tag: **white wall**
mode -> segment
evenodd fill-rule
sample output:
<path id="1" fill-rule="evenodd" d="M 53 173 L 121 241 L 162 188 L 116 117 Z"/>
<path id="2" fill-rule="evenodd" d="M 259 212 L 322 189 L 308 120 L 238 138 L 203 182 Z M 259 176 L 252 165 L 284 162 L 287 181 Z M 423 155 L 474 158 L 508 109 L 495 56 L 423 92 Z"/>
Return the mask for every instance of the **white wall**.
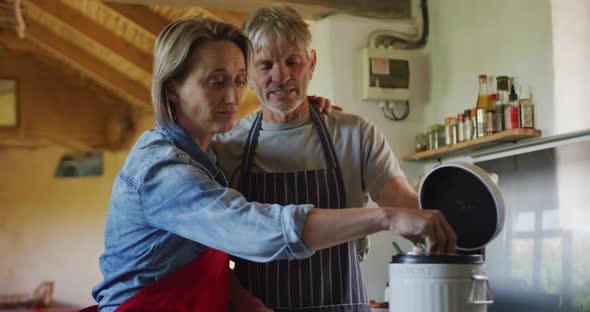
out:
<path id="1" fill-rule="evenodd" d="M 431 97 L 425 108 L 425 124 L 442 123 L 444 117 L 453 115 L 475 106 L 478 92 L 478 74 L 508 75 L 514 76 L 530 85 L 534 96 L 536 127 L 541 129 L 544 135 L 555 133 L 555 127 L 553 117 L 555 113 L 553 86 L 554 76 L 553 69 L 551 11 L 550 0 L 497 0 L 493 1 L 475 0 L 448 0 L 444 1 L 429 1 L 430 9 L 431 34 L 427 49 L 431 57 L 432 81 Z"/>
<path id="2" fill-rule="evenodd" d="M 560 113 L 554 116 L 555 124 L 555 130 L 560 133 L 590 128 L 590 105 L 588 105 L 588 97 L 583 93 L 587 92 L 590 81 L 590 1 L 568 0 L 551 0 L 553 27 L 553 43 L 555 75 L 555 105 Z M 587 145 L 578 145 L 570 147 L 578 152 L 566 154 L 557 149 L 557 193 L 561 209 L 560 216 L 563 226 L 569 228 L 579 228 L 588 231 L 589 226 L 586 221 L 590 216 L 589 204 L 586 199 L 587 187 L 584 183 L 577 182 L 587 180 L 587 171 L 582 169 L 588 167 L 587 162 L 590 151 Z"/>
<path id="3" fill-rule="evenodd" d="M 555 76 L 555 105 L 557 113 L 554 117 L 555 132 L 561 133 L 590 128 L 590 120 L 588 116 L 590 112 L 589 98 L 586 94 L 590 81 L 590 63 L 588 59 L 590 55 L 590 1 L 576 0 L 552 0 L 551 5 L 553 25 L 553 56 Z"/>

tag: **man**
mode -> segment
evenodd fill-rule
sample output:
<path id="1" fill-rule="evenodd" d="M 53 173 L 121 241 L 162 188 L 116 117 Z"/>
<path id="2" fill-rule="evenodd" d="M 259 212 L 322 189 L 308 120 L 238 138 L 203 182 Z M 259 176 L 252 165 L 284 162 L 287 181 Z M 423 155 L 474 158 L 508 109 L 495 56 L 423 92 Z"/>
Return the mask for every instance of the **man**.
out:
<path id="1" fill-rule="evenodd" d="M 220 168 L 230 177 L 231 185 L 236 188 L 250 201 L 285 204 L 310 203 L 320 207 L 333 208 L 364 207 L 368 194 L 381 206 L 418 208 L 418 197 L 407 181 L 383 134 L 370 122 L 358 116 L 337 112 L 327 115 L 321 115 L 307 103 L 307 89 L 316 65 L 316 52 L 310 48 L 311 36 L 306 24 L 297 12 L 285 5 L 274 5 L 255 11 L 244 23 L 243 29 L 252 42 L 254 49 L 253 60 L 249 69 L 249 79 L 262 105 L 262 111 L 252 114 L 237 122 L 233 130 L 215 138 L 214 147 Z M 329 305 L 328 311 L 370 311 L 355 244 L 351 242 L 319 251 L 305 260 L 281 260 L 268 263 L 256 263 L 236 258 L 235 273 L 243 285 L 274 311 L 323 311 Z M 402 219 L 398 221 L 413 226 L 413 219 Z M 454 236 L 448 240 L 454 249 Z M 247 219 L 243 222 L 257 222 Z"/>

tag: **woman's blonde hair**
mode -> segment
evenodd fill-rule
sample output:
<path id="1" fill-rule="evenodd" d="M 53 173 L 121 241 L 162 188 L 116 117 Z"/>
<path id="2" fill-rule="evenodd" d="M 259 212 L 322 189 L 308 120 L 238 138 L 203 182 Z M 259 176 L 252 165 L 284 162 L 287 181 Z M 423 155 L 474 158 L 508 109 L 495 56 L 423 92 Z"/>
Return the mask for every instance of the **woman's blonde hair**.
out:
<path id="1" fill-rule="evenodd" d="M 165 27 L 158 37 L 155 44 L 153 74 L 151 95 L 156 117 L 156 119 L 166 125 L 173 123 L 174 119 L 174 108 L 166 94 L 166 86 L 169 80 L 180 82 L 187 78 L 193 67 L 198 65 L 192 56 L 194 51 L 203 44 L 210 41 L 216 41 L 227 40 L 237 45 L 244 55 L 244 59 L 247 67 L 251 52 L 251 43 L 241 30 L 232 25 L 208 18 L 188 17 L 171 23 Z"/>

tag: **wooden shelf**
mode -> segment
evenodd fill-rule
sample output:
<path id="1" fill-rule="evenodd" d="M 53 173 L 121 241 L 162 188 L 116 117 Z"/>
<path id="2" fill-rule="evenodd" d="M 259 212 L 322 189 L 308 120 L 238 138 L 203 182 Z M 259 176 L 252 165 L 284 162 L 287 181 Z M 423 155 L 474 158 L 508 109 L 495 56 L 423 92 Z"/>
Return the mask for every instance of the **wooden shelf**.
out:
<path id="1" fill-rule="evenodd" d="M 437 149 L 420 152 L 411 155 L 407 155 L 402 159 L 412 161 L 432 159 L 439 159 L 448 155 L 462 153 L 473 149 L 490 146 L 496 144 L 515 141 L 526 138 L 530 138 L 540 136 L 541 132 L 537 129 L 512 129 L 472 140 L 442 147 Z"/>

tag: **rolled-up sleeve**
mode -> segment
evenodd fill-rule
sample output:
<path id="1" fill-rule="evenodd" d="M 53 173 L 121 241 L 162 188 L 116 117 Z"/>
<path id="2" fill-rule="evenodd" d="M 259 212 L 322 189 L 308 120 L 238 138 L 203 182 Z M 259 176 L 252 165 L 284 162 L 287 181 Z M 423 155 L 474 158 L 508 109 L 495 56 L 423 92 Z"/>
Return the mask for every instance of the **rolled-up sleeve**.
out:
<path id="1" fill-rule="evenodd" d="M 282 205 L 249 202 L 236 190 L 222 186 L 207 175 L 204 168 L 172 160 L 168 160 L 153 164 L 146 173 L 139 186 L 142 210 L 148 223 L 153 227 L 164 230 L 205 245 L 251 261 L 264 262 L 280 259 L 306 258 L 314 253 L 305 246 L 302 240 L 305 218 L 313 205 Z"/>

